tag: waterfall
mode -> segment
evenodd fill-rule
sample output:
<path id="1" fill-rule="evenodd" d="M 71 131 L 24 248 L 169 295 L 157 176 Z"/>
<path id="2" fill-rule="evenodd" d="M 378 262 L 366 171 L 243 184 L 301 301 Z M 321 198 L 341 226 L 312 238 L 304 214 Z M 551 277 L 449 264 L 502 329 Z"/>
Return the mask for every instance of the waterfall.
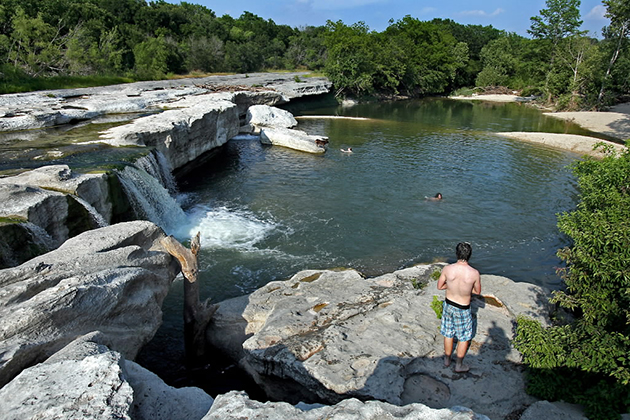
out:
<path id="1" fill-rule="evenodd" d="M 162 228 L 168 234 L 175 234 L 181 227 L 186 225 L 187 221 L 186 215 L 175 199 L 157 178 L 153 176 L 143 169 L 135 166 L 130 165 L 121 170 L 117 171 L 121 183 L 136 213 L 137 217 L 151 221 Z"/>
<path id="2" fill-rule="evenodd" d="M 85 200 L 75 195 L 71 195 L 75 200 L 85 207 L 98 227 L 104 227 L 110 225 L 101 214 L 90 204 Z"/>
<path id="3" fill-rule="evenodd" d="M 151 153 L 137 160 L 136 165 L 158 180 L 171 194 L 177 194 L 177 187 L 175 179 L 172 173 L 172 169 L 169 162 L 161 152 L 156 150 Z"/>

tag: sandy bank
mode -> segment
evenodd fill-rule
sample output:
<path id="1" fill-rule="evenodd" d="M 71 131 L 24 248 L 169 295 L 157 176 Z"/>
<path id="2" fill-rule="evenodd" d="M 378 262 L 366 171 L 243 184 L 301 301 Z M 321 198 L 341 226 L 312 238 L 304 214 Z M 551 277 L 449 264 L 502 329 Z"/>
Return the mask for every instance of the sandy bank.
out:
<path id="1" fill-rule="evenodd" d="M 551 147 L 566 150 L 583 155 L 589 155 L 599 157 L 603 157 L 602 149 L 592 150 L 597 143 L 603 143 L 611 145 L 615 150 L 620 151 L 624 150 L 625 146 L 593 137 L 578 135 L 554 133 L 534 132 L 504 132 L 495 134 L 504 137 L 541 144 Z"/>
<path id="2" fill-rule="evenodd" d="M 590 131 L 602 134 L 621 141 L 630 140 L 630 102 L 616 106 L 605 112 L 547 112 L 543 115 L 572 122 Z M 609 142 L 593 137 L 579 135 L 536 132 L 507 132 L 497 134 L 504 137 L 533 142 L 582 154 L 601 156 L 601 151 L 593 151 L 593 146 L 599 142 L 603 142 L 611 145 L 617 150 L 624 150 L 624 146 L 613 142 Z M 531 99 L 514 95 L 477 95 L 472 97 L 456 96 L 450 97 L 451 99 L 468 100 L 480 100 L 494 102 L 526 102 Z"/>
<path id="3" fill-rule="evenodd" d="M 599 133 L 624 141 L 630 139 L 630 103 L 625 103 L 616 106 L 605 112 L 588 112 L 584 111 L 578 112 L 562 112 L 544 113 L 548 116 L 573 122 L 588 130 Z"/>

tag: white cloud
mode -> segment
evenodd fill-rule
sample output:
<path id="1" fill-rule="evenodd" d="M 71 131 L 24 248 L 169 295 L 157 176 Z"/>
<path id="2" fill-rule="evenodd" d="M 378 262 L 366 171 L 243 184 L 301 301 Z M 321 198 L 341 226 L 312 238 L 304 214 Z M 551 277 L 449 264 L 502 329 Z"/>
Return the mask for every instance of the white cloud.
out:
<path id="1" fill-rule="evenodd" d="M 499 15 L 505 12 L 505 10 L 501 8 L 497 8 L 496 10 L 490 13 L 487 12 L 483 10 L 475 10 L 463 11 L 459 13 L 459 15 L 466 16 L 488 17 L 494 17 Z"/>
<path id="2" fill-rule="evenodd" d="M 385 0 L 320 0 L 313 0 L 312 5 L 314 9 L 323 10 L 329 10 L 350 9 L 370 5 L 377 3 L 382 3 L 387 1 Z"/>
<path id="3" fill-rule="evenodd" d="M 590 11 L 585 17 L 585 19 L 594 20 L 604 20 L 608 19 L 604 16 L 606 12 L 606 8 L 602 5 L 600 5 L 593 7 Z"/>

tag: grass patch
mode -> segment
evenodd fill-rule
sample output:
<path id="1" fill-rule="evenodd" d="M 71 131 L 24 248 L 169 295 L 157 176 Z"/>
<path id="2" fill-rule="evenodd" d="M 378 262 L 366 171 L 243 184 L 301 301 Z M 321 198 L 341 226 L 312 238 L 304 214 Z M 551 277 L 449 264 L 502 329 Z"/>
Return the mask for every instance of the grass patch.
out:
<path id="1" fill-rule="evenodd" d="M 8 77 L 4 76 L 0 81 L 0 94 L 17 93 L 46 90 L 69 89 L 103 86 L 135 82 L 135 80 L 127 77 L 105 76 L 59 76 L 44 78 L 33 78 L 25 76 Z"/>
<path id="2" fill-rule="evenodd" d="M 27 221 L 27 219 L 22 217 L 16 216 L 10 216 L 8 217 L 0 217 L 0 224 L 16 224 L 23 223 Z"/>

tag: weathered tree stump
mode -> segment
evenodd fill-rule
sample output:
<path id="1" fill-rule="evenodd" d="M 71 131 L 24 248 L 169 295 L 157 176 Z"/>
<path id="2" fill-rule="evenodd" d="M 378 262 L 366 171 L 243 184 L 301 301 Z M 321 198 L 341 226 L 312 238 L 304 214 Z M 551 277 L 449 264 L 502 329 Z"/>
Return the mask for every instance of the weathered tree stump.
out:
<path id="1" fill-rule="evenodd" d="M 189 361 L 202 356 L 205 352 L 205 331 L 212 316 L 217 309 L 219 305 L 211 305 L 209 299 L 203 302 L 200 301 L 199 282 L 197 281 L 198 273 L 198 264 L 197 255 L 200 249 L 200 232 L 192 239 L 190 249 L 186 248 L 172 236 L 162 239 L 161 243 L 167 251 L 179 261 L 184 279 L 184 339 L 186 355 Z"/>

